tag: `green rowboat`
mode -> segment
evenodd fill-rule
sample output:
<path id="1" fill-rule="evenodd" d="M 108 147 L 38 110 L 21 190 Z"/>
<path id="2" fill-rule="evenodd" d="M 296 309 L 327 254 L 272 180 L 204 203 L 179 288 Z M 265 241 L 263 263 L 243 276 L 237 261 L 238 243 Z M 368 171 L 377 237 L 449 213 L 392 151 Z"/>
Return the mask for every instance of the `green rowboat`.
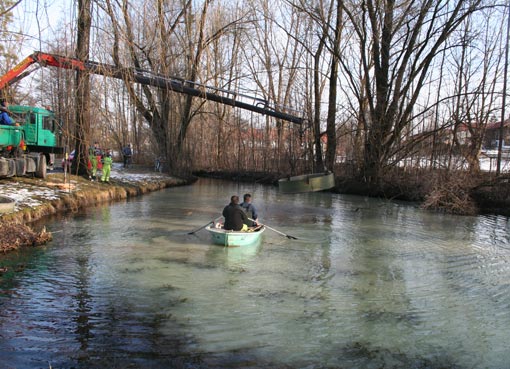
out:
<path id="1" fill-rule="evenodd" d="M 251 245 L 259 242 L 262 234 L 265 230 L 265 226 L 261 226 L 257 227 L 252 230 L 248 231 L 239 231 L 225 230 L 222 228 L 218 228 L 212 225 L 208 225 L 205 229 L 211 234 L 212 240 L 215 244 L 230 247 Z"/>
<path id="2" fill-rule="evenodd" d="M 317 173 L 305 175 L 294 176 L 280 179 L 278 182 L 280 191 L 284 193 L 290 193 L 313 192 L 320 191 L 332 188 L 335 186 L 335 181 L 333 173 L 325 172 L 327 173 Z"/>

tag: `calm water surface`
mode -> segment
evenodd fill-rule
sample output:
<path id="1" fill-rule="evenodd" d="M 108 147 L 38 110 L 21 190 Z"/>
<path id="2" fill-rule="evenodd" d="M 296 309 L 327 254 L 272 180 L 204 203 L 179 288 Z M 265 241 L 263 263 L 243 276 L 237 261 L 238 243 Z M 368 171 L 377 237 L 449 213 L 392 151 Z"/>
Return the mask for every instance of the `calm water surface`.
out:
<path id="1" fill-rule="evenodd" d="M 510 368 L 510 219 L 496 216 L 458 217 L 428 213 L 410 204 L 324 193 L 291 195 L 278 193 L 278 188 L 201 179 L 196 185 L 165 190 L 126 202 L 89 209 L 85 212 L 52 220 L 47 226 L 54 234 L 54 240 L 45 246 L 1 257 L 0 266 L 9 268 L 0 278 L 0 368 L 235 368 Z M 261 243 L 245 248 L 228 248 L 212 245 L 205 229 L 191 235 L 187 234 L 218 216 L 232 194 L 252 193 L 262 222 L 299 240 L 293 240 L 267 229 Z"/>

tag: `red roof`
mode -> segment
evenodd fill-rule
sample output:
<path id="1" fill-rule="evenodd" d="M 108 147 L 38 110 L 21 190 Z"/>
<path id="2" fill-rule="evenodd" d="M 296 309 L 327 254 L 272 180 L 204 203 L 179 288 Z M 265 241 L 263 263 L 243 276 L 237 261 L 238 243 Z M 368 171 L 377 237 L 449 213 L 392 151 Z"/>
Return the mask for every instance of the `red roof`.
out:
<path id="1" fill-rule="evenodd" d="M 501 125 L 501 124 L 500 120 L 499 122 L 492 122 L 487 124 L 486 129 L 489 130 L 499 129 Z M 510 127 L 510 120 L 506 120 L 504 123 L 504 127 Z"/>

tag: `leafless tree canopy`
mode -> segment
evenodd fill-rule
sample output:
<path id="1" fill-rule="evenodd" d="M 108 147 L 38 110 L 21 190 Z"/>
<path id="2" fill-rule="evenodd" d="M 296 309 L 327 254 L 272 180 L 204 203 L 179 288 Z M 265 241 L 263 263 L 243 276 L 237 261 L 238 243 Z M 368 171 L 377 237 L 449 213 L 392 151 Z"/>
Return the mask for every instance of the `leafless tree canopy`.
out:
<path id="1" fill-rule="evenodd" d="M 87 142 L 100 141 L 102 146 L 118 150 L 128 142 L 135 146 L 135 160 L 149 162 L 159 157 L 171 172 L 183 174 L 193 170 L 234 170 L 274 172 L 287 175 L 313 171 L 350 169 L 352 175 L 376 183 L 392 167 L 479 171 L 481 149 L 491 144 L 491 127 L 498 123 L 504 90 L 502 80 L 507 42 L 505 38 L 507 7 L 503 2 L 474 0 L 428 0 L 412 1 L 288 0 L 204 1 L 90 0 L 91 21 L 90 40 L 83 39 L 82 28 L 74 36 L 52 40 L 49 52 L 81 57 L 116 66 L 127 72 L 125 81 L 90 75 L 91 107 L 73 98 L 83 84 L 70 84 L 68 71 L 48 71 L 35 77 L 39 82 L 31 97 L 39 95 L 39 103 L 52 106 L 63 117 L 70 134 L 70 146 L 75 140 Z M 160 88 L 133 82 L 128 76 L 133 67 L 180 79 L 191 88 L 215 87 L 220 90 L 253 97 L 306 119 L 302 125 Z M 17 89 L 10 92 L 18 102 L 28 101 L 29 97 Z M 70 113 L 73 109 L 81 112 L 89 110 L 87 123 Z M 0 19 L 6 20 L 11 2 L 5 2 L 0 11 Z M 5 59 L 9 50 L 2 50 Z"/>

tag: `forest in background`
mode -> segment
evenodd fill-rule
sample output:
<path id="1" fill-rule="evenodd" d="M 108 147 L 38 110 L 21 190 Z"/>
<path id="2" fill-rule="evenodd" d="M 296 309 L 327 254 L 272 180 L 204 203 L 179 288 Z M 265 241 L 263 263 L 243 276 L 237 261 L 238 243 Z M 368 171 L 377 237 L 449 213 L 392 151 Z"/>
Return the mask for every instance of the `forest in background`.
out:
<path id="1" fill-rule="evenodd" d="M 450 207 L 454 213 L 471 212 L 470 190 L 481 183 L 497 179 L 504 173 L 505 143 L 510 143 L 510 128 L 506 98 L 509 5 L 501 1 L 462 0 L 450 1 L 248 0 L 244 1 L 188 0 L 81 0 L 71 2 L 67 22 L 54 20 L 52 38 L 40 41 L 41 51 L 114 65 L 123 69 L 137 68 L 180 79 L 190 86 L 212 86 L 221 90 L 255 97 L 290 114 L 305 118 L 301 125 L 163 89 L 122 80 L 59 69 L 41 68 L 28 79 L 3 91 L 10 103 L 51 107 L 62 120 L 68 147 L 85 148 L 94 141 L 118 151 L 128 142 L 134 145 L 136 161 L 152 163 L 156 157 L 164 159 L 170 173 L 184 175 L 198 171 L 253 172 L 284 176 L 332 170 L 343 181 L 362 185 L 365 192 L 394 197 L 401 191 L 409 198 L 423 197 L 430 207 Z M 24 6 L 22 1 L 0 0 L 0 54 L 2 75 L 25 57 L 23 43 L 29 35 L 17 27 L 16 10 Z M 481 171 L 481 161 L 487 154 L 493 148 L 492 172 Z M 48 17 L 45 1 L 36 1 L 35 17 Z"/>

